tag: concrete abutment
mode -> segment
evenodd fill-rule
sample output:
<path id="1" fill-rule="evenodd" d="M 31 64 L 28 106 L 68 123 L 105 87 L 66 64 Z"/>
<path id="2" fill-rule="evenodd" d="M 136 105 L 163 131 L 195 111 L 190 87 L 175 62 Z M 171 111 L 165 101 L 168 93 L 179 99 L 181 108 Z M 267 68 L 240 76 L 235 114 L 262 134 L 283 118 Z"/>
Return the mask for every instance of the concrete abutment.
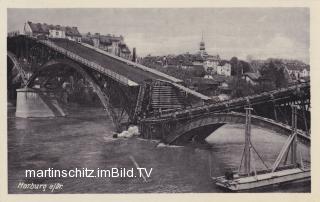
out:
<path id="1" fill-rule="evenodd" d="M 33 117 L 37 118 L 46 117 L 50 117 L 65 116 L 65 114 L 61 107 L 59 105 L 56 99 L 51 96 L 50 95 L 50 91 L 44 91 L 39 89 L 27 88 L 20 88 L 22 89 L 17 89 L 16 116 L 17 117 L 26 118 Z"/>

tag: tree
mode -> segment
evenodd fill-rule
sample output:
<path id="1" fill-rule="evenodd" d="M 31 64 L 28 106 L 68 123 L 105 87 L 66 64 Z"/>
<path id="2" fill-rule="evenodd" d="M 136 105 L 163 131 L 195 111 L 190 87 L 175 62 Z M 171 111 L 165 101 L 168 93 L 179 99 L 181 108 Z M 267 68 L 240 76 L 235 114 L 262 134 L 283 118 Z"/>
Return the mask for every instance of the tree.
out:
<path id="1" fill-rule="evenodd" d="M 231 69 L 231 75 L 235 76 L 236 74 L 237 76 L 238 70 L 238 58 L 237 57 L 233 57 L 230 59 Z"/>
<path id="2" fill-rule="evenodd" d="M 260 70 L 260 72 L 262 79 L 271 81 L 275 86 L 277 88 L 286 87 L 288 84 L 288 78 L 285 71 L 285 66 L 281 60 L 277 60 L 273 59 L 274 60 L 271 60 L 265 64 L 264 64 Z"/>
<path id="3" fill-rule="evenodd" d="M 255 90 L 254 86 L 253 86 L 249 83 L 242 79 L 233 78 L 229 83 L 229 87 L 230 86 L 232 90 L 231 95 L 231 97 L 234 98 L 242 97 L 250 95 L 255 94 Z"/>
<path id="4" fill-rule="evenodd" d="M 247 62 L 245 61 L 240 60 L 239 64 L 240 68 L 239 69 L 241 70 L 241 74 L 244 73 L 249 72 L 253 72 L 251 65 Z"/>
<path id="5" fill-rule="evenodd" d="M 243 73 L 248 72 L 252 72 L 252 70 L 251 66 L 248 62 L 241 60 L 240 60 L 236 57 L 232 57 L 230 61 L 231 67 L 231 75 L 236 76 L 240 78 L 241 77 Z"/>

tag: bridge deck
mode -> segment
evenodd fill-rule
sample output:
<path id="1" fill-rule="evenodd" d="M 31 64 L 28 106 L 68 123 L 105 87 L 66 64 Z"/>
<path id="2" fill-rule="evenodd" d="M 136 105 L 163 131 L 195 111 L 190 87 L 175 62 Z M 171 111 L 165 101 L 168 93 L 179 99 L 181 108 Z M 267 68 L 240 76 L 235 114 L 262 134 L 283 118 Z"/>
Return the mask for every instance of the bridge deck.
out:
<path id="1" fill-rule="evenodd" d="M 108 69 L 128 78 L 129 79 L 139 84 L 143 82 L 144 80 L 153 79 L 153 80 L 158 79 L 164 80 L 173 82 L 171 81 L 173 80 L 169 77 L 159 75 L 152 72 L 146 71 L 140 68 L 127 64 L 123 61 L 98 52 L 93 49 L 91 49 L 80 44 L 72 41 L 59 39 L 60 40 L 54 40 L 54 43 L 58 46 L 74 53 L 78 55 L 83 58 L 96 63 Z"/>
<path id="2" fill-rule="evenodd" d="M 201 106 L 192 107 L 187 109 L 174 111 L 170 111 L 168 112 L 164 111 L 159 115 L 157 117 L 153 116 L 144 119 L 144 121 L 161 121 L 173 118 L 177 119 L 181 118 L 182 119 L 188 118 L 190 115 L 194 116 L 209 112 L 211 113 L 213 112 L 217 113 L 218 112 L 223 112 L 228 110 L 232 110 L 242 108 L 246 106 L 259 104 L 261 103 L 279 100 L 284 99 L 288 99 L 293 96 L 297 96 L 297 91 L 301 91 L 307 94 L 310 89 L 310 84 L 311 83 L 307 82 L 296 85 L 288 87 L 289 88 L 279 89 L 250 96 L 238 98 L 230 100 L 218 102 L 212 104 L 208 104 Z"/>

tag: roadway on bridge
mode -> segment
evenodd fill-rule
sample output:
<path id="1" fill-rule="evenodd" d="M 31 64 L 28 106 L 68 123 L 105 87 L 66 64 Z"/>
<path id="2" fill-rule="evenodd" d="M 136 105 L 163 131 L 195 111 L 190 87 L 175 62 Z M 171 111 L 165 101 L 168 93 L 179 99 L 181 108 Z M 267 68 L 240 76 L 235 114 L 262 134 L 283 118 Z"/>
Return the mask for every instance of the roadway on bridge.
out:
<path id="1" fill-rule="evenodd" d="M 84 58 L 88 60 L 96 63 L 108 69 L 128 78 L 129 79 L 135 82 L 140 84 L 145 80 L 151 79 L 154 80 L 159 79 L 169 81 L 172 81 L 168 79 L 168 78 L 157 75 L 151 72 L 146 71 L 137 67 L 132 66 L 127 64 L 122 61 L 119 60 L 119 61 L 111 57 L 98 52 L 94 50 L 72 41 L 59 39 L 60 40 L 54 40 L 55 44 Z"/>

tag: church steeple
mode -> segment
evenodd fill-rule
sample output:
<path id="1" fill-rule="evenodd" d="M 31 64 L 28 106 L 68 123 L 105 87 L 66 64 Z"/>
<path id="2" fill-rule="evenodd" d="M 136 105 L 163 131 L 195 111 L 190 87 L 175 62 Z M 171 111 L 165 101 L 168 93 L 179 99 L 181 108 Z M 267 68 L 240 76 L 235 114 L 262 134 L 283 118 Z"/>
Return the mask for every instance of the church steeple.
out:
<path id="1" fill-rule="evenodd" d="M 202 33 L 202 38 L 200 44 L 200 52 L 206 51 L 205 50 L 205 43 L 203 39 L 203 30 Z"/>
<path id="2" fill-rule="evenodd" d="M 205 43 L 203 37 L 203 30 L 202 32 L 202 38 L 200 44 L 200 54 L 202 57 L 206 57 L 207 55 L 206 51 L 205 50 Z"/>

